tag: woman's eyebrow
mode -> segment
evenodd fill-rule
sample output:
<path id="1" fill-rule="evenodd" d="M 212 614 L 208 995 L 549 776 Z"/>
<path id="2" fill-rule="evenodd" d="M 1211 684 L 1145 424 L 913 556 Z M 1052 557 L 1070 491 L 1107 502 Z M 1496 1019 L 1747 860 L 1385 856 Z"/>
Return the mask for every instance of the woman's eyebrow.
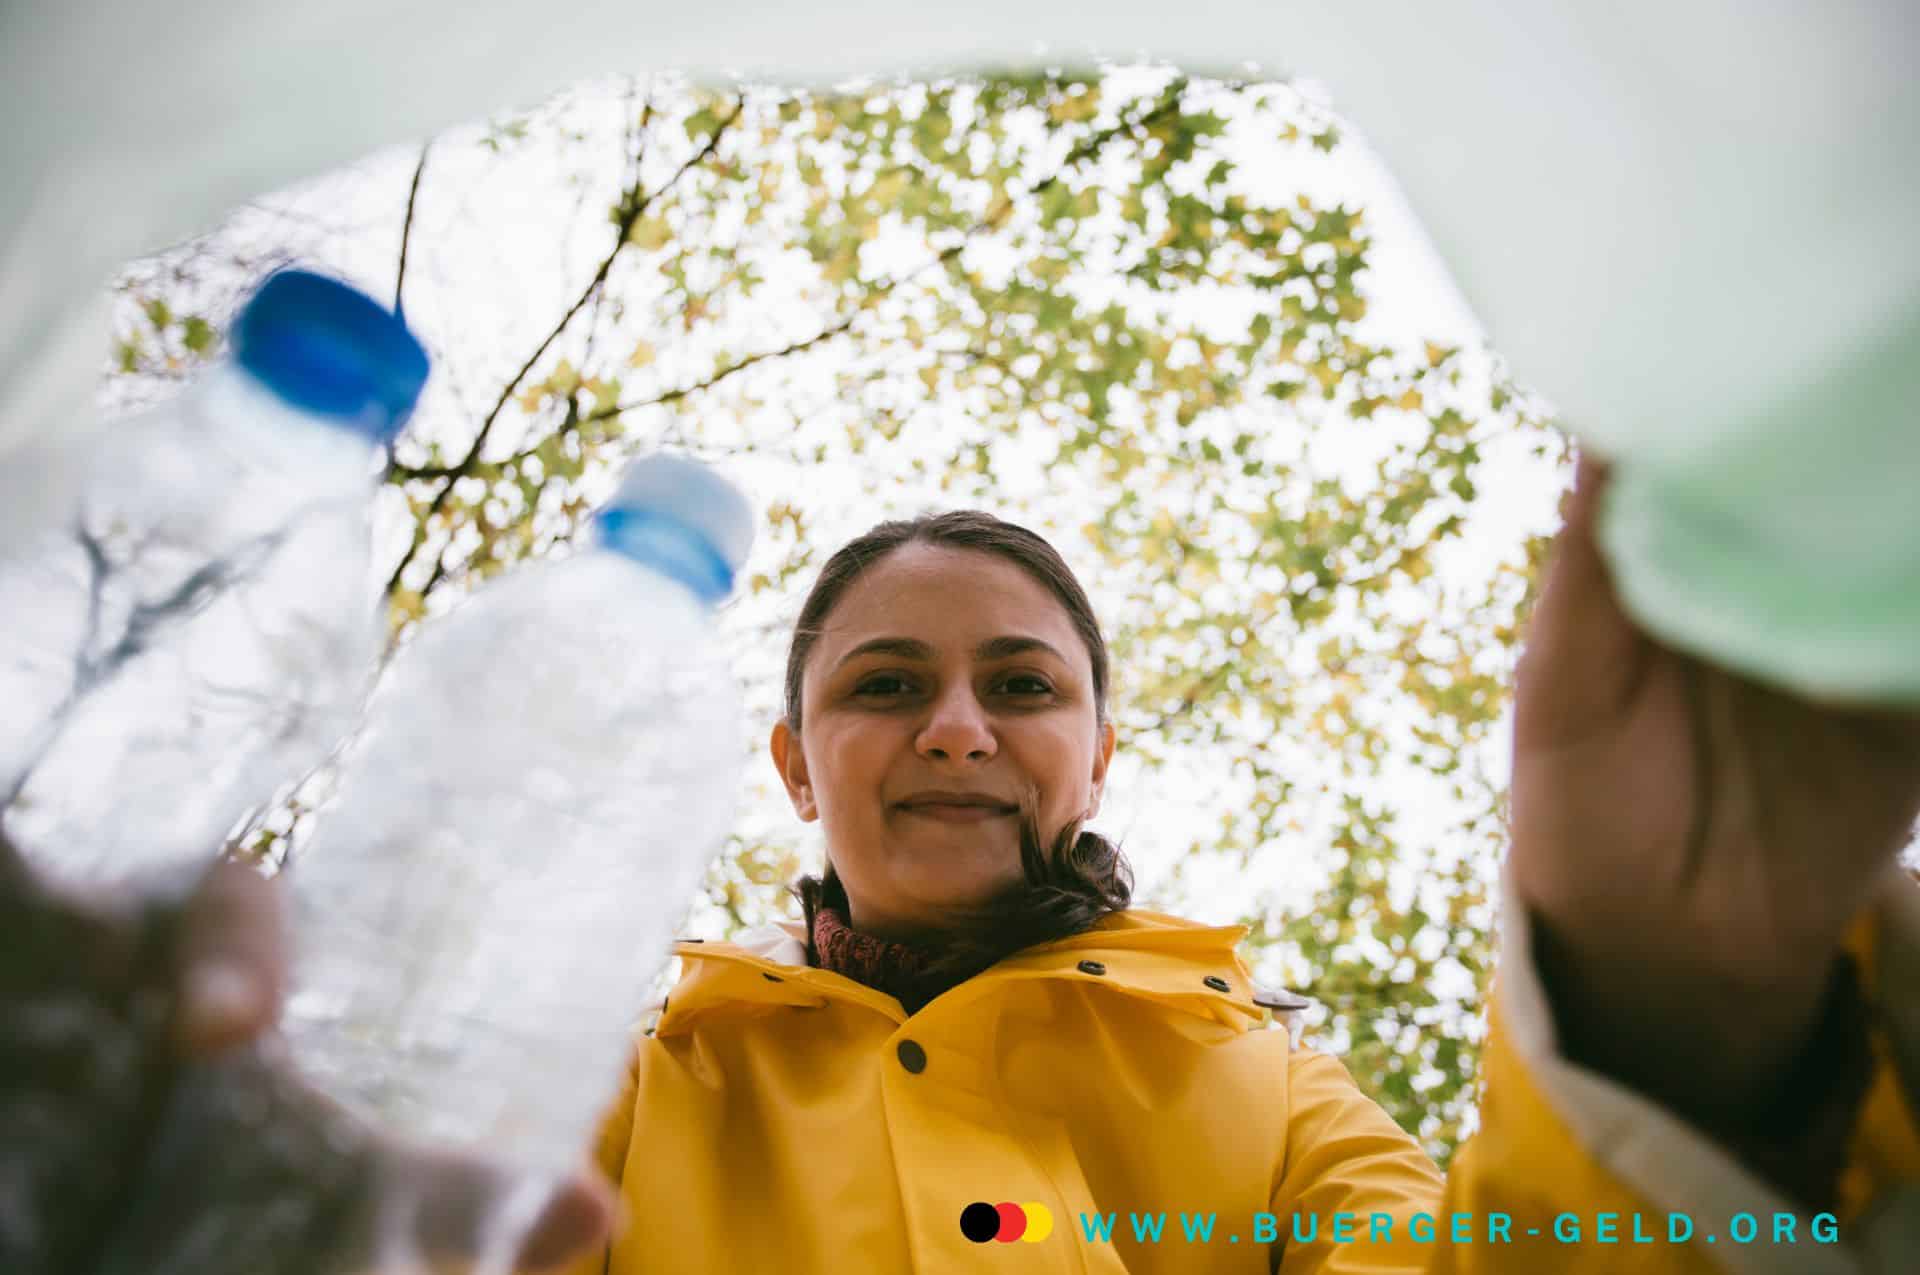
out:
<path id="1" fill-rule="evenodd" d="M 980 643 L 975 649 L 974 655 L 977 660 L 988 661 L 1005 658 L 1034 651 L 1040 651 L 1064 663 L 1068 662 L 1063 654 L 1052 645 L 1036 637 L 1011 635 L 992 638 Z"/>
<path id="2" fill-rule="evenodd" d="M 836 670 L 858 658 L 869 655 L 888 655 L 921 662 L 932 661 L 936 653 L 930 645 L 916 639 L 901 637 L 881 637 L 862 642 L 843 655 L 835 666 Z M 1066 659 L 1056 647 L 1036 637 L 1017 635 L 1006 635 L 987 639 L 975 647 L 974 658 L 983 661 L 1000 659 L 1037 650 L 1065 663 Z"/>

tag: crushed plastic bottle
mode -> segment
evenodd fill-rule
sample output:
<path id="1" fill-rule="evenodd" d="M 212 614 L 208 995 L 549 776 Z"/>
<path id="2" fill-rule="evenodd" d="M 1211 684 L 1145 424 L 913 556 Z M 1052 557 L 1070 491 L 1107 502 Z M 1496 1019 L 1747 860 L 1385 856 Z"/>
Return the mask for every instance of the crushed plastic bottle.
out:
<path id="1" fill-rule="evenodd" d="M 484 1150 L 534 1174 L 561 1174 L 575 1166 L 611 1096 L 649 986 L 665 962 L 670 939 L 732 821 L 741 766 L 741 699 L 713 631 L 713 607 L 726 596 L 754 535 L 750 508 L 738 490 L 701 465 L 660 455 L 637 462 L 595 521 L 590 544 L 569 558 L 530 565 L 486 587 L 403 649 L 369 704 L 366 729 L 341 764 L 338 793 L 290 868 L 298 937 L 296 975 L 284 1022 L 296 1062 L 325 1090 L 400 1135 Z"/>

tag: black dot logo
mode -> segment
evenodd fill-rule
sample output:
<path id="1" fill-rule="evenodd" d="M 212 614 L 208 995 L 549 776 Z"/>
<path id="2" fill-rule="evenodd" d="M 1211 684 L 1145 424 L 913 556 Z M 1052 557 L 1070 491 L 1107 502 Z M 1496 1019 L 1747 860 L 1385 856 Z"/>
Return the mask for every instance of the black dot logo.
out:
<path id="1" fill-rule="evenodd" d="M 1001 1222 L 1000 1212 L 994 1205 L 983 1202 L 973 1202 L 963 1210 L 960 1221 L 961 1230 L 967 1239 L 975 1243 L 985 1243 L 994 1240 L 998 1234 Z"/>

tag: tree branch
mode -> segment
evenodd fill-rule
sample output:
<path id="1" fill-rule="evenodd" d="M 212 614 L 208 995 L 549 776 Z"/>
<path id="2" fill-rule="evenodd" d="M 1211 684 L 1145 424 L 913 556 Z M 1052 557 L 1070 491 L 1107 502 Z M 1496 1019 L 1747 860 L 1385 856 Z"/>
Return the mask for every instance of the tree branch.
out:
<path id="1" fill-rule="evenodd" d="M 723 135 L 745 109 L 744 93 L 730 114 L 721 120 L 703 145 L 657 192 L 643 193 L 635 186 L 629 193 L 613 247 L 600 264 L 586 287 L 501 391 L 461 460 L 447 471 L 448 480 L 417 521 L 414 539 L 391 575 L 382 593 L 390 597 L 400 586 L 402 578 L 426 537 L 426 528 L 433 517 L 443 510 L 453 488 L 452 478 L 466 474 L 478 460 L 505 406 L 536 364 L 590 299 L 602 288 L 633 227 L 654 200 L 669 193 L 685 174 L 714 154 Z M 406 477 L 411 471 L 396 467 L 395 473 Z"/>
<path id="2" fill-rule="evenodd" d="M 411 180 L 404 214 L 395 287 L 393 308 L 396 315 L 403 315 L 403 290 L 406 273 L 411 233 L 414 219 L 417 197 L 431 142 L 422 146 Z"/>
<path id="3" fill-rule="evenodd" d="M 532 457 L 546 444 L 576 431 L 582 426 L 650 407 L 672 403 L 712 388 L 736 374 L 758 363 L 800 353 L 849 331 L 861 311 L 856 311 L 839 322 L 808 337 L 776 349 L 763 350 L 730 363 L 702 381 L 674 388 L 649 399 L 636 400 L 568 419 L 553 433 L 543 438 L 539 446 L 515 453 L 499 462 L 504 467 Z M 403 477 L 425 479 L 465 477 L 468 473 L 456 466 L 404 468 L 395 471 Z"/>

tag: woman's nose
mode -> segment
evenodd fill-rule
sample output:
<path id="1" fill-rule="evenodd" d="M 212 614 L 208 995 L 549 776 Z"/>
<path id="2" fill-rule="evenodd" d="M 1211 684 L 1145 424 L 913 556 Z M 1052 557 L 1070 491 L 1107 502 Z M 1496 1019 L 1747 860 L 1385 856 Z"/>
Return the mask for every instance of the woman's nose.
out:
<path id="1" fill-rule="evenodd" d="M 957 689 L 934 700 L 931 713 L 916 741 L 916 746 L 923 756 L 940 760 L 962 758 L 973 761 L 985 761 L 997 752 L 997 743 L 986 712 L 970 689 Z"/>

